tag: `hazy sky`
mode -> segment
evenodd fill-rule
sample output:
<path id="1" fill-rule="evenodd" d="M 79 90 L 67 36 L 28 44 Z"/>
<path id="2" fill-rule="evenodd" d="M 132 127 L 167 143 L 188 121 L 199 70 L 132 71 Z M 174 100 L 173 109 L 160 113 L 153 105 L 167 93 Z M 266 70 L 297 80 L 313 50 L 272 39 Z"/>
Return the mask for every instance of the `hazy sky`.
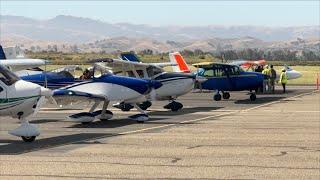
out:
<path id="1" fill-rule="evenodd" d="M 320 1 L 277 1 L 273 0 L 269 1 L 180 1 L 102 1 L 7 1 L 1 0 L 0 5 L 1 15 L 14 15 L 30 17 L 40 19 L 46 19 L 54 17 L 57 15 L 69 15 L 92 18 L 112 23 L 125 22 L 137 24 L 148 24 L 157 26 L 164 25 L 252 25 L 275 26 L 290 26 L 313 25 L 319 25 L 320 17 Z"/>

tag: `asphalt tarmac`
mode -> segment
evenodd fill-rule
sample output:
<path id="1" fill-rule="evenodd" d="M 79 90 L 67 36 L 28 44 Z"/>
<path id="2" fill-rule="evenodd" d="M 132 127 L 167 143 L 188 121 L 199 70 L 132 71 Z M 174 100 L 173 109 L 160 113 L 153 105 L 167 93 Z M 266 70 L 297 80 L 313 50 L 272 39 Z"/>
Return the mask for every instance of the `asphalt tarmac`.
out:
<path id="1" fill-rule="evenodd" d="M 24 143 L 19 138 L 9 135 L 8 131 L 16 128 L 19 124 L 18 120 L 0 117 L 0 178 L 88 178 L 92 179 L 109 178 L 205 178 L 228 179 L 318 179 L 320 175 L 320 109 L 319 105 L 320 99 L 319 92 L 314 92 L 313 88 L 297 87 L 288 87 L 288 93 L 283 94 L 279 91 L 274 94 L 263 94 L 257 95 L 257 101 L 251 102 L 246 92 L 231 92 L 231 99 L 218 102 L 212 100 L 213 93 L 190 93 L 177 100 L 184 104 L 184 109 L 178 112 L 171 112 L 161 108 L 167 102 L 155 102 L 149 111 L 150 121 L 141 124 L 126 118 L 138 111 L 124 112 L 111 108 L 114 114 L 114 119 L 104 122 L 97 120 L 87 125 L 82 125 L 68 120 L 65 116 L 84 111 L 75 106 L 66 110 L 58 110 L 50 107 L 44 108 L 30 122 L 39 126 L 41 134 L 34 143 Z"/>

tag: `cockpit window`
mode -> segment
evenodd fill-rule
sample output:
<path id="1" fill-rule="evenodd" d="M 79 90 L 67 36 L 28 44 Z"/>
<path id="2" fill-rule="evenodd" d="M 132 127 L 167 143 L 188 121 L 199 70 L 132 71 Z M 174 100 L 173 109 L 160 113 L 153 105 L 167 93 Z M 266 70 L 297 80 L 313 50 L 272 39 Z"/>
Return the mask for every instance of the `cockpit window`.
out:
<path id="1" fill-rule="evenodd" d="M 204 77 L 221 77 L 226 75 L 224 69 L 221 67 L 216 67 L 218 68 L 209 69 L 205 69 L 204 73 Z"/>
<path id="2" fill-rule="evenodd" d="M 0 65 L 0 80 L 4 83 L 9 86 L 13 84 L 20 79 L 20 78 L 3 66 Z"/>
<path id="3" fill-rule="evenodd" d="M 147 67 L 147 73 L 149 77 L 152 77 L 163 72 L 163 70 L 154 66 L 151 66 Z"/>

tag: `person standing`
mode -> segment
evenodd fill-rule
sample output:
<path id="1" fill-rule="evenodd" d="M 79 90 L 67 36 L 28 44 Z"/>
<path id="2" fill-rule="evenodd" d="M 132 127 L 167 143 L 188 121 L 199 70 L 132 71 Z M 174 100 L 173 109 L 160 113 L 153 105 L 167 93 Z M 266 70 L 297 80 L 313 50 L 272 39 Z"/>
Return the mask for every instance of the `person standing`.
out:
<path id="1" fill-rule="evenodd" d="M 269 67 L 267 64 L 262 72 L 262 74 L 266 75 L 266 76 L 263 82 L 263 93 L 266 93 L 267 91 L 267 86 L 269 90 L 270 89 L 269 86 L 270 86 L 269 84 L 270 72 Z"/>
<path id="2" fill-rule="evenodd" d="M 273 65 L 270 65 L 270 79 L 269 84 L 271 89 L 268 90 L 273 92 L 272 93 L 276 92 L 275 91 L 275 84 L 276 74 L 277 76 L 275 69 L 274 71 Z"/>
<path id="3" fill-rule="evenodd" d="M 279 81 L 282 85 L 283 89 L 283 93 L 287 92 L 286 91 L 287 77 L 286 73 L 286 69 L 282 69 L 282 71 L 280 75 Z"/>

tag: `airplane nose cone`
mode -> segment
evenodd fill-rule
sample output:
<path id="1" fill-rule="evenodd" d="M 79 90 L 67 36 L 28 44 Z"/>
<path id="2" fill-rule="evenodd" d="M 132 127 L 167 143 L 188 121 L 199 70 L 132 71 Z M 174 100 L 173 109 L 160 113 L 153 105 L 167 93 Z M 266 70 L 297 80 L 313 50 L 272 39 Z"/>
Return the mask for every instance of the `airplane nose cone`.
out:
<path id="1" fill-rule="evenodd" d="M 40 95 L 42 96 L 49 97 L 53 95 L 53 93 L 50 89 L 42 87 L 40 87 Z"/>
<path id="2" fill-rule="evenodd" d="M 298 78 L 302 77 L 302 73 L 301 72 L 297 72 L 297 78 Z"/>

